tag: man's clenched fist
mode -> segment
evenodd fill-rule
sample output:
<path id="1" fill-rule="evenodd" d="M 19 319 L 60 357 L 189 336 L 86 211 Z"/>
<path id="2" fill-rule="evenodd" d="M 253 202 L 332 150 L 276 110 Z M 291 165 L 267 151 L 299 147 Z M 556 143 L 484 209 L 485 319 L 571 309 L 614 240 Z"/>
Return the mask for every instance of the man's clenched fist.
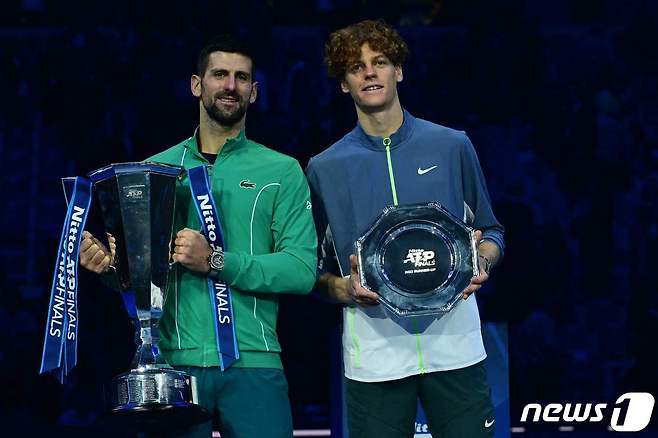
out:
<path id="1" fill-rule="evenodd" d="M 211 253 L 211 249 L 204 235 L 197 231 L 192 230 L 188 228 L 185 228 L 178 232 L 174 241 L 175 245 L 173 257 L 174 262 L 178 262 L 190 270 L 202 273 L 208 273 L 210 268 L 208 262 L 208 258 Z"/>
<path id="2" fill-rule="evenodd" d="M 83 231 L 83 239 L 80 245 L 80 265 L 89 270 L 96 273 L 103 273 L 113 264 L 116 252 L 116 240 L 111 234 L 107 234 L 110 250 L 102 243 L 90 233 L 87 231 Z"/>

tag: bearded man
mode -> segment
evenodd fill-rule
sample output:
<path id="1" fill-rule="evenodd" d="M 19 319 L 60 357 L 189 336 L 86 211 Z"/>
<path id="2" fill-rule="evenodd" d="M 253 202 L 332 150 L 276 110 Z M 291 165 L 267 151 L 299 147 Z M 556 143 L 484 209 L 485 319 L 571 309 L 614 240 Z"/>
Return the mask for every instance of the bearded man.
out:
<path id="1" fill-rule="evenodd" d="M 199 125 L 192 137 L 146 160 L 182 166 L 187 169 L 207 164 L 211 190 L 224 234 L 225 248 L 212 248 L 200 230 L 200 221 L 190 193 L 190 183 L 187 175 L 177 183 L 174 222 L 177 232 L 173 257 L 175 269 L 170 273 L 168 295 L 160 325 L 161 333 L 159 347 L 169 364 L 196 377 L 200 404 L 215 415 L 222 437 L 247 438 L 256 437 L 287 438 L 293 435 L 287 383 L 280 358 L 281 350 L 276 331 L 279 293 L 306 294 L 312 289 L 316 274 L 316 240 L 307 181 L 297 161 L 245 138 L 245 122 L 248 106 L 256 100 L 259 85 L 254 80 L 254 57 L 244 43 L 230 36 L 219 36 L 211 40 L 199 53 L 196 73 L 191 78 L 191 92 L 199 101 Z M 240 358 L 222 372 L 220 367 L 213 314 L 208 291 L 208 276 L 222 280 L 231 288 L 235 331 Z M 113 253 L 86 231 L 80 258 L 81 265 L 94 272 L 110 275 Z M 183 436 L 210 437 L 213 423 L 209 421 L 186 432 Z"/>

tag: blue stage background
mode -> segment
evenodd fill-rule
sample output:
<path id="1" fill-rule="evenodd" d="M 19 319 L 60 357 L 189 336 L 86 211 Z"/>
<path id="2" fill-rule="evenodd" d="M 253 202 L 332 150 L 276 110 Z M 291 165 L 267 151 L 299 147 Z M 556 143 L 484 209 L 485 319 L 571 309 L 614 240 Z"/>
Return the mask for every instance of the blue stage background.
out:
<path id="1" fill-rule="evenodd" d="M 365 18 L 383 18 L 398 27 L 412 49 L 399 90 L 404 107 L 419 117 L 467 131 L 477 149 L 498 218 L 507 227 L 507 257 L 477 298 L 484 321 L 505 322 L 509 329 L 509 413 L 515 436 L 565 436 L 554 424 L 520 424 L 521 411 L 528 402 L 613 402 L 627 391 L 658 393 L 655 335 L 658 331 L 658 293 L 654 267 L 658 265 L 658 61 L 658 1 L 513 0 L 408 0 L 397 2 L 334 0 L 245 1 L 233 3 L 192 0 L 165 6 L 161 3 L 13 0 L 4 4 L 0 20 L 0 170 L 3 186 L 0 220 L 0 371 L 5 383 L 0 403 L 0 435 L 103 436 L 93 425 L 100 408 L 100 384 L 127 369 L 133 350 L 133 331 L 118 295 L 103 288 L 95 277 L 81 272 L 79 366 L 63 387 L 47 376 L 37 376 L 55 248 L 65 209 L 59 177 L 84 174 L 107 163 L 142 159 L 193 134 L 199 114 L 188 86 L 198 47 L 211 34 L 232 30 L 248 37 L 257 49 L 258 102 L 248 111 L 247 134 L 253 139 L 297 158 L 302 164 L 346 133 L 356 122 L 352 103 L 327 76 L 322 61 L 322 46 L 331 29 Z M 340 424 L 339 309 L 310 297 L 283 299 L 279 325 L 296 429 L 325 429 Z M 608 436 L 607 422 L 577 425 L 570 436 Z M 656 436 L 658 430 L 655 418 L 641 436 Z M 91 229 L 100 230 L 98 208 L 89 220 Z"/>

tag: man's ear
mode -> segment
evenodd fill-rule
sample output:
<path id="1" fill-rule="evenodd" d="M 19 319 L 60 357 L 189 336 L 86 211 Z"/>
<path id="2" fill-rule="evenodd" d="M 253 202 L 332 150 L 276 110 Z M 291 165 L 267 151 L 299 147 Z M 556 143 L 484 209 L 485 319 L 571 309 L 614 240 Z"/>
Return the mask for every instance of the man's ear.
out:
<path id="1" fill-rule="evenodd" d="M 349 89 L 345 80 L 342 80 L 340 84 L 341 89 L 343 93 L 349 93 Z"/>
<path id="2" fill-rule="evenodd" d="M 252 105 L 255 102 L 258 94 L 258 81 L 257 83 L 256 81 L 252 83 L 252 88 L 249 99 L 249 101 Z"/>
<path id="3" fill-rule="evenodd" d="M 191 78 L 191 91 L 193 95 L 197 98 L 201 96 L 201 78 L 197 75 L 192 75 Z"/>
<path id="4" fill-rule="evenodd" d="M 395 67 L 396 81 L 398 82 L 402 82 L 403 78 L 403 73 L 402 66 L 397 66 Z"/>

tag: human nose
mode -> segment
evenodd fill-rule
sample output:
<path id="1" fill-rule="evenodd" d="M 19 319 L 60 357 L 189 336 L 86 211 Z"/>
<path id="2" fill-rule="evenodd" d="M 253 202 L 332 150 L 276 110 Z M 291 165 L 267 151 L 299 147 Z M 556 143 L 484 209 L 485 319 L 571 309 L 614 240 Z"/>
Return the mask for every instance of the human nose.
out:
<path id="1" fill-rule="evenodd" d="M 377 76 L 376 70 L 372 64 L 368 64 L 365 66 L 364 73 L 366 78 L 373 78 Z"/>
<path id="2" fill-rule="evenodd" d="M 235 80 L 235 76 L 233 75 L 227 75 L 224 82 L 224 89 L 229 90 L 234 90 L 236 81 Z"/>

